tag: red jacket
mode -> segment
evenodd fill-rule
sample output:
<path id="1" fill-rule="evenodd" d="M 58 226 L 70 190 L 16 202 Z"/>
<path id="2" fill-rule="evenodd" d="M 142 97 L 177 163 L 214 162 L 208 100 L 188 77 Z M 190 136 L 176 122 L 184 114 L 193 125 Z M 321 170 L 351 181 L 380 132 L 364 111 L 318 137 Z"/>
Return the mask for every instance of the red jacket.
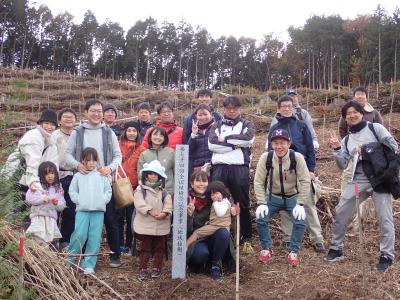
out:
<path id="1" fill-rule="evenodd" d="M 131 184 L 134 189 L 138 186 L 137 167 L 140 154 L 147 149 L 141 145 L 137 146 L 137 144 L 131 141 L 121 140 L 119 143 L 122 155 L 122 166 L 130 180 Z M 129 157 L 129 158 L 125 160 L 125 157 L 129 154 L 132 149 L 133 153 Z M 123 176 L 122 170 L 119 170 L 119 175 Z"/>
<path id="2" fill-rule="evenodd" d="M 169 124 L 162 123 L 159 119 L 155 124 L 155 126 L 164 128 L 165 129 L 167 133 L 169 138 L 169 142 L 166 146 L 171 148 L 175 150 L 177 144 L 182 144 L 183 142 L 183 128 L 178 126 L 177 125 L 175 120 L 174 123 L 167 123 Z M 148 149 L 148 135 L 151 130 L 152 129 L 148 130 L 147 130 L 146 134 L 141 145 Z"/>

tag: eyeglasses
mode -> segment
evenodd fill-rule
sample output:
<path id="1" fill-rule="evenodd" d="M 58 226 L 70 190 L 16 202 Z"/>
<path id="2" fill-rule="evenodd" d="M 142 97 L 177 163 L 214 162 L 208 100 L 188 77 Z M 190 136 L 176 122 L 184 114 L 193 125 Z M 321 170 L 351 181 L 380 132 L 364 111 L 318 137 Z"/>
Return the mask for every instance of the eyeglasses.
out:
<path id="1" fill-rule="evenodd" d="M 88 112 L 94 114 L 101 114 L 104 112 L 101 110 L 95 110 L 89 109 Z"/>

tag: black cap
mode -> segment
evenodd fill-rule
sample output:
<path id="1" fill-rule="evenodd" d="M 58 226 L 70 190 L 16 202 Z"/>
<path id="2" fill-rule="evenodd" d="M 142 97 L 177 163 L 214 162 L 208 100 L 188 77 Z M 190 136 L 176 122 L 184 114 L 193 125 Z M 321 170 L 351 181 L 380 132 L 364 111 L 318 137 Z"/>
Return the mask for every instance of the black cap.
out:
<path id="1" fill-rule="evenodd" d="M 277 129 L 273 131 L 271 137 L 271 141 L 278 138 L 284 139 L 288 141 L 291 141 L 289 134 L 286 130 L 282 129 Z"/>
<path id="2" fill-rule="evenodd" d="M 298 95 L 297 91 L 294 89 L 291 88 L 286 91 L 286 95 Z"/>
<path id="3" fill-rule="evenodd" d="M 57 119 L 57 114 L 54 110 L 50 109 L 48 109 L 43 111 L 38 121 L 37 120 L 37 124 L 39 124 L 42 122 L 52 122 L 57 128 L 58 124 Z"/>
<path id="4" fill-rule="evenodd" d="M 140 127 L 138 122 L 136 121 L 129 121 L 125 123 L 124 126 L 124 130 L 129 129 L 127 128 L 131 127 L 135 128 L 138 132 L 140 131 Z"/>

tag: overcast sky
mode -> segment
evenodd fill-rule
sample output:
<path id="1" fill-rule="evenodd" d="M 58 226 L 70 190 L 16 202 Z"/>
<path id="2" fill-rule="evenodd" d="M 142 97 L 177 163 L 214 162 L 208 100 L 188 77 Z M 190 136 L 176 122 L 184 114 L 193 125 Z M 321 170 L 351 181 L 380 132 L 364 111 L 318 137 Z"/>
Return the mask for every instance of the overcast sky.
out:
<path id="1" fill-rule="evenodd" d="M 261 39 L 263 34 L 274 33 L 274 36 L 283 41 L 288 40 L 287 29 L 290 25 L 297 27 L 302 26 L 311 15 L 327 15 L 339 14 L 344 19 L 353 18 L 361 14 L 372 14 L 379 3 L 385 10 L 391 14 L 396 6 L 400 6 L 400 0 L 365 0 L 361 1 L 337 0 L 295 0 L 291 1 L 285 0 L 246 0 L 242 1 L 224 0 L 201 0 L 197 1 L 179 0 L 114 0 L 110 1 L 88 0 L 31 0 L 31 3 L 46 4 L 52 11 L 54 15 L 67 10 L 75 17 L 74 22 L 80 23 L 86 10 L 93 11 L 99 23 L 104 22 L 107 18 L 114 22 L 118 22 L 124 28 L 125 32 L 139 20 L 144 20 L 149 16 L 153 17 L 160 23 L 165 20 L 176 24 L 183 18 L 195 28 L 199 25 L 204 26 L 214 38 L 232 35 L 238 38 L 242 36 Z"/>

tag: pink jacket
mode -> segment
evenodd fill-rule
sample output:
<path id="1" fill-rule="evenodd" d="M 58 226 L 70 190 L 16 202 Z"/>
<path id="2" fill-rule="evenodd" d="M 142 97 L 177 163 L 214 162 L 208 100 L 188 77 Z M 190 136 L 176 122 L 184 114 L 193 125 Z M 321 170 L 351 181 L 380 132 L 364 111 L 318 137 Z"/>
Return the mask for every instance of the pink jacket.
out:
<path id="1" fill-rule="evenodd" d="M 32 205 L 31 209 L 30 218 L 38 216 L 45 216 L 50 217 L 57 220 L 57 212 L 63 210 L 65 206 L 65 200 L 63 196 L 63 192 L 62 189 L 56 190 L 53 186 L 46 190 L 38 190 L 35 192 L 29 189 L 26 195 L 26 202 Z M 57 197 L 58 201 L 57 205 L 50 203 L 44 203 L 44 198 L 47 196 L 53 196 Z"/>

